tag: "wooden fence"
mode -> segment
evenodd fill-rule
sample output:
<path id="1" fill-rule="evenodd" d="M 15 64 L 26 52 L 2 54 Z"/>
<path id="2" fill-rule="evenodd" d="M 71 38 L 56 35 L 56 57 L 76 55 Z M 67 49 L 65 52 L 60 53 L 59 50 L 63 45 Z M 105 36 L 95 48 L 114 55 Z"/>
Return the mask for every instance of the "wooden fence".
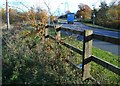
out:
<path id="1" fill-rule="evenodd" d="M 90 65 L 91 67 L 90 62 L 92 61 L 98 64 L 111 71 L 115 73 L 120 76 L 120 68 L 108 62 L 103 60 L 98 57 L 92 55 L 92 39 L 95 39 L 107 42 L 110 42 L 111 43 L 120 45 L 120 39 L 118 38 L 114 38 L 101 35 L 93 34 L 93 31 L 91 30 L 78 31 L 67 28 L 59 27 L 55 27 L 56 32 L 56 36 L 54 37 L 48 34 L 48 30 L 50 30 L 47 28 L 55 28 L 52 26 L 46 26 L 45 33 L 45 38 L 50 38 L 58 42 L 62 45 L 74 51 L 75 52 L 76 52 L 81 55 L 82 55 L 82 76 L 83 80 L 85 80 L 91 77 L 90 72 Z M 62 41 L 61 40 L 61 30 L 68 31 L 75 34 L 79 34 L 83 36 L 83 50 L 78 49 L 71 45 Z"/>

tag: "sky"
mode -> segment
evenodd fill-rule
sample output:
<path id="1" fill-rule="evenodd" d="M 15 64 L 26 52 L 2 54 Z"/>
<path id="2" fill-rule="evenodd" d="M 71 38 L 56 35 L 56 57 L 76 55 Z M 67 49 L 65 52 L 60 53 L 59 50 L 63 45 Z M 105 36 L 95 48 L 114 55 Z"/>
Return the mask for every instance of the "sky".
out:
<path id="1" fill-rule="evenodd" d="M 86 4 L 92 8 L 93 8 L 94 5 L 96 8 L 100 8 L 99 7 L 101 1 L 106 1 L 107 4 L 111 4 L 109 3 L 115 0 L 8 0 L 8 1 L 10 8 L 15 8 L 19 10 L 20 11 L 27 11 L 31 7 L 35 8 L 40 7 L 40 8 L 48 10 L 46 5 L 45 4 L 45 3 L 49 6 L 50 10 L 53 15 L 59 15 L 64 14 L 66 10 L 70 10 L 70 12 L 72 12 L 76 13 L 77 10 L 79 10 L 78 5 L 81 3 Z M 6 0 L 0 0 L 0 9 L 1 7 L 5 8 L 5 4 Z M 116 0 L 119 1 L 120 1 L 120 0 Z"/>

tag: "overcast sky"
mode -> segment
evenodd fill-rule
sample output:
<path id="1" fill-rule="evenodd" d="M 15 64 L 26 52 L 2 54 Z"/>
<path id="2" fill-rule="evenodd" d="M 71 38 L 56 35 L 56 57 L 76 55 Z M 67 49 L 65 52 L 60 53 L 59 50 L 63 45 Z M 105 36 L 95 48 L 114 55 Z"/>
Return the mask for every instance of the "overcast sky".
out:
<path id="1" fill-rule="evenodd" d="M 47 9 L 47 7 L 43 2 L 45 1 L 48 5 L 50 8 L 52 13 L 57 15 L 58 14 L 63 14 L 66 10 L 70 10 L 70 11 L 75 13 L 78 9 L 78 7 L 79 3 L 83 3 L 86 4 L 92 8 L 93 8 L 93 4 L 97 9 L 99 6 L 101 1 L 106 1 L 107 3 L 108 4 L 113 1 L 115 0 L 8 0 L 9 4 L 10 7 L 11 5 L 13 9 L 14 8 L 18 7 L 21 8 L 17 10 L 23 9 L 24 11 L 28 10 L 25 6 L 29 7 L 27 8 L 34 7 L 34 8 L 41 7 L 43 9 Z M 0 7 L 4 7 L 5 9 L 5 1 L 7 0 L 0 0 Z M 116 0 L 119 1 L 120 1 L 120 0 Z"/>

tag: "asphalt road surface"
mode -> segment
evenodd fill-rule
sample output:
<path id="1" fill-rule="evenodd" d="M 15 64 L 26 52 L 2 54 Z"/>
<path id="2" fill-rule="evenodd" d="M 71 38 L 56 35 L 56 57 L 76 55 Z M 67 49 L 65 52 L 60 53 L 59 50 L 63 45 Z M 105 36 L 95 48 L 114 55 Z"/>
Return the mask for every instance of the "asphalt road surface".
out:
<path id="1" fill-rule="evenodd" d="M 74 24 L 70 24 L 64 23 L 63 22 L 62 27 L 67 27 L 71 29 L 78 30 L 93 30 L 93 33 L 107 36 L 118 38 L 120 38 L 120 32 L 118 32 L 106 30 L 95 28 L 90 27 L 82 24 L 83 23 L 75 22 Z M 111 53 L 116 55 L 120 55 L 120 50 L 119 52 L 120 45 L 117 45 L 110 43 L 97 40 L 93 40 L 93 46 L 100 48 L 100 49 L 105 50 L 111 52 Z M 77 38 L 80 40 L 82 39 L 82 38 L 79 34 Z M 68 33 L 69 36 L 71 33 Z"/>

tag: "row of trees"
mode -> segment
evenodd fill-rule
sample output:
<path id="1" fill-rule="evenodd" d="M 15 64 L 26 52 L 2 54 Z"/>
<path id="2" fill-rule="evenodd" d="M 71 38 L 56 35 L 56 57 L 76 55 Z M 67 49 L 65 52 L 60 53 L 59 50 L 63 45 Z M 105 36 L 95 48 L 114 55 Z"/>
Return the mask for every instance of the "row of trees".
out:
<path id="1" fill-rule="evenodd" d="M 31 7 L 32 8 L 28 11 L 24 12 L 25 11 L 21 12 L 16 9 L 14 9 L 10 8 L 9 11 L 9 15 L 10 19 L 8 20 L 10 20 L 10 24 L 15 24 L 13 23 L 19 22 L 28 21 L 32 23 L 40 22 L 44 23 L 44 24 L 48 22 L 48 18 L 50 17 L 50 19 L 51 21 L 55 20 L 55 17 L 51 15 L 51 16 L 48 15 L 48 12 L 45 10 L 43 10 L 40 8 L 39 7 L 35 9 Z M 3 7 L 0 11 L 1 14 L 2 12 L 2 20 L 5 24 L 6 20 L 6 11 Z"/>
<path id="2" fill-rule="evenodd" d="M 76 13 L 77 18 L 79 18 L 85 21 L 86 20 L 91 20 L 91 24 L 92 23 L 93 23 L 92 21 L 94 21 L 94 23 L 99 25 L 107 27 L 116 28 L 117 30 L 120 26 L 120 0 L 117 4 L 114 0 L 114 2 L 110 2 L 112 3 L 108 6 L 106 2 L 101 2 L 100 9 L 95 9 L 94 7 L 93 11 L 88 5 L 82 4 L 82 3 L 78 5 L 79 9 Z"/>

